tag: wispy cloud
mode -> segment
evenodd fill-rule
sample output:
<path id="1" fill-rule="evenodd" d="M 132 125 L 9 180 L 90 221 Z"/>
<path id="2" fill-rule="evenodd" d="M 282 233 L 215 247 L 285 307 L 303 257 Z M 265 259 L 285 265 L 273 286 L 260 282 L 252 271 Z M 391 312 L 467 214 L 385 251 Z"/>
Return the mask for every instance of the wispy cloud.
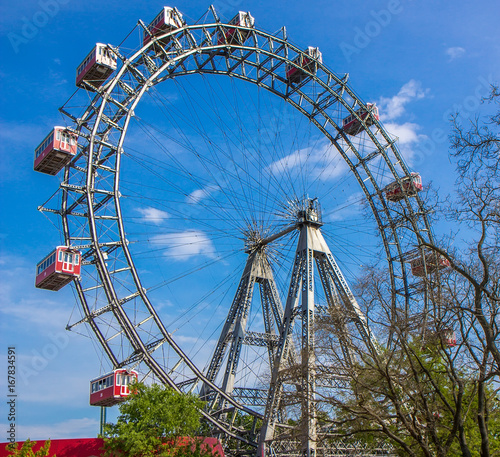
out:
<path id="1" fill-rule="evenodd" d="M 25 324 L 31 324 L 35 327 L 49 329 L 60 329 L 65 327 L 68 319 L 68 312 L 61 300 L 61 295 L 56 296 L 53 292 L 34 289 L 34 265 L 27 266 L 24 259 L 11 256 L 5 256 L 0 259 L 0 274 L 2 279 L 0 283 L 0 314 L 11 321 L 14 319 Z"/>
<path id="2" fill-rule="evenodd" d="M 429 90 L 427 89 L 423 89 L 421 83 L 413 79 L 412 78 L 409 82 L 402 86 L 397 95 L 389 98 L 381 97 L 378 102 L 381 120 L 384 121 L 393 120 L 399 118 L 405 111 L 407 104 L 414 100 L 422 99 L 428 94 Z"/>
<path id="3" fill-rule="evenodd" d="M 348 197 L 346 201 L 331 210 L 327 213 L 323 215 L 324 219 L 330 222 L 339 221 L 351 218 L 355 215 L 359 213 L 362 208 L 363 202 L 366 201 L 366 198 L 362 192 L 358 192 Z"/>
<path id="4" fill-rule="evenodd" d="M 151 222 L 155 224 L 160 224 L 171 216 L 167 212 L 150 207 L 146 207 L 144 208 L 137 208 L 137 210 L 143 217 L 142 219 L 146 222 Z"/>
<path id="5" fill-rule="evenodd" d="M 385 126 L 391 133 L 399 138 L 399 143 L 400 145 L 413 143 L 421 139 L 417 131 L 422 127 L 415 123 L 405 122 L 404 124 L 390 123 L 386 123 Z"/>
<path id="6" fill-rule="evenodd" d="M 298 167 L 303 164 L 307 155 L 307 149 L 302 149 L 294 152 L 274 162 L 267 167 L 267 171 L 273 174 L 280 174 L 287 171 L 292 170 Z"/>
<path id="7" fill-rule="evenodd" d="M 157 235 L 152 239 L 152 243 L 165 249 L 165 256 L 172 258 L 175 260 L 185 261 L 196 256 L 201 256 L 209 258 L 215 258 L 215 248 L 212 242 L 204 232 L 197 230 L 186 230 L 188 231 L 177 233 L 172 233 Z"/>
<path id="8" fill-rule="evenodd" d="M 459 47 L 450 47 L 445 50 L 446 55 L 449 57 L 449 62 L 450 62 L 463 56 L 466 52 L 465 48 Z"/>
<path id="9" fill-rule="evenodd" d="M 427 136 L 417 132 L 421 129 L 421 126 L 415 123 L 406 122 L 402 124 L 394 123 L 386 123 L 385 126 L 387 130 L 393 135 L 397 136 L 399 140 L 398 144 L 401 153 L 410 166 L 412 165 L 415 155 L 415 147 L 419 142 L 428 138 Z"/>
<path id="10" fill-rule="evenodd" d="M 51 79 L 53 82 L 52 83 L 55 87 L 67 84 L 68 80 L 63 77 L 63 73 L 58 71 L 56 71 L 51 69 L 49 75 Z"/>
<path id="11" fill-rule="evenodd" d="M 306 148 L 300 149 L 272 163 L 266 168 L 266 172 L 272 175 L 280 175 L 286 173 L 292 176 L 299 173 L 307 172 L 310 177 L 324 181 L 336 178 L 344 174 L 348 167 L 335 147 L 330 144 L 325 143 L 313 148 Z"/>
<path id="12" fill-rule="evenodd" d="M 17 439 L 21 441 L 29 438 L 35 440 L 78 438 L 90 436 L 95 436 L 96 432 L 99 428 L 99 422 L 97 419 L 85 418 L 79 419 L 72 419 L 62 422 L 51 424 L 47 423 L 35 425 L 27 425 L 19 424 L 17 431 Z M 2 424 L 3 429 L 5 430 L 6 424 Z"/>
<path id="13" fill-rule="evenodd" d="M 193 191 L 185 200 L 189 203 L 197 204 L 203 200 L 208 198 L 220 189 L 220 187 L 215 185 L 208 185 L 203 188 Z"/>
<path id="14" fill-rule="evenodd" d="M 40 296 L 45 293 L 38 290 L 40 297 L 36 298 L 20 299 L 15 300 L 15 306 L 12 306 L 12 301 L 3 301 L 0 304 L 0 313 L 13 320 L 13 318 L 38 326 L 53 329 L 59 329 L 64 328 L 68 320 L 68 311 L 56 300 L 45 299 Z M 0 294 L 4 292 L 4 288 L 2 286 Z"/>
<path id="15" fill-rule="evenodd" d="M 397 94 L 392 97 L 382 97 L 379 102 L 381 117 L 388 132 L 399 139 L 398 143 L 400 151 L 407 162 L 411 166 L 414 159 L 416 146 L 428 137 L 418 132 L 422 127 L 417 123 L 399 120 L 406 112 L 407 105 L 416 100 L 420 100 L 428 95 L 430 89 L 424 89 L 419 81 L 412 79 L 401 87 Z"/>

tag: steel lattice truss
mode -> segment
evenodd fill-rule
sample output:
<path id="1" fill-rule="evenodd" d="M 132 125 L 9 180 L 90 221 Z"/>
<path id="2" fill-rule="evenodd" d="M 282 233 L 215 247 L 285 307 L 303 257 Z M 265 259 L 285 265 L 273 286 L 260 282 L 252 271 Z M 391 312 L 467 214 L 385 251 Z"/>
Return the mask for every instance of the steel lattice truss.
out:
<path id="1" fill-rule="evenodd" d="M 394 208 L 383 197 L 385 182 L 379 174 L 381 163 L 397 183 L 411 175 L 394 141 L 377 120 L 371 128 L 364 126 L 363 146 L 342 131 L 342 119 L 365 105 L 349 86 L 347 76 L 338 76 L 321 63 L 299 83 L 290 84 L 285 77 L 285 66 L 298 67 L 295 58 L 304 51 L 289 42 L 284 29 L 273 35 L 256 29 L 231 25 L 247 39 L 220 42 L 219 38 L 230 25 L 221 22 L 213 10 L 206 23 L 187 25 L 154 39 L 140 48 L 107 45 L 118 58 L 118 68 L 112 79 L 98 89 L 88 86 L 88 106 L 80 111 L 69 101 L 61 109 L 73 131 L 79 135 L 79 153 L 66 169 L 60 186 L 61 206 L 55 209 L 46 204 L 41 210 L 58 214 L 62 219 L 65 243 L 82 251 L 86 273 L 75 285 L 83 313 L 82 319 L 67 328 L 88 324 L 114 367 L 143 367 L 143 374 L 183 392 L 197 392 L 209 401 L 204 417 L 226 436 L 235 437 L 257 449 L 257 438 L 244 433 L 234 423 L 235 414 L 246 413 L 263 420 L 264 427 L 260 436 L 261 444 L 272 441 L 275 436 L 287 436 L 287 426 L 279 422 L 289 387 L 297 390 L 297 384 L 280 377 L 284 365 L 302 364 L 304 376 L 301 380 L 303 424 L 299 448 L 313 450 L 317 432 L 314 409 L 314 389 L 329 382 L 336 388 L 343 385 L 342 373 L 329 381 L 322 378 L 321 369 L 314 366 L 314 334 L 315 316 L 330 312 L 344 313 L 354 325 L 369 351 L 377 346 L 351 291 L 321 234 L 320 225 L 307 220 L 295 223 L 287 230 L 300 233 L 286 306 L 282 305 L 266 252 L 267 242 L 248 250 L 248 260 L 209 368 L 205 373 L 185 354 L 165 325 L 151 302 L 134 263 L 123 220 L 120 181 L 122 159 L 128 154 L 125 142 L 128 129 L 142 96 L 155 86 L 194 74 L 235 78 L 255 85 L 282 99 L 309 120 L 341 156 L 357 181 L 379 230 L 393 293 L 393 308 L 404 312 L 414 305 L 416 284 L 407 271 L 407 253 L 432 237 L 424 205 L 420 197 L 405 198 Z M 242 347 L 248 345 L 266 348 L 272 375 L 268 389 L 254 389 L 233 385 Z M 255 286 L 259 287 L 265 332 L 247 332 L 247 317 Z M 328 302 L 322 307 L 314 302 L 313 263 Z M 302 332 L 301 347 L 295 347 L 290 335 L 295 321 L 300 321 Z M 340 326 L 338 338 L 345 342 L 345 360 L 349 359 L 349 332 Z M 278 455 L 280 446 L 293 446 L 282 441 L 273 448 Z M 223 383 L 216 382 L 218 373 L 223 373 Z M 270 235 L 269 245 L 279 237 Z M 139 21 L 138 30 L 147 28 Z"/>

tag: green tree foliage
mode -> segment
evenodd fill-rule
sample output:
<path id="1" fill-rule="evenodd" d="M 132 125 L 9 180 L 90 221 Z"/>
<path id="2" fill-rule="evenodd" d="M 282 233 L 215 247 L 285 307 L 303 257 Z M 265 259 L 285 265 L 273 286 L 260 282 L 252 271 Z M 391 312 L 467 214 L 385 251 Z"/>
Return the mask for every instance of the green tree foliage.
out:
<path id="1" fill-rule="evenodd" d="M 398 350 L 385 351 L 378 360 L 365 360 L 356 367 L 356 374 L 351 381 L 353 396 L 340 398 L 335 400 L 337 430 L 343 436 L 373 444 L 382 436 L 389 438 L 400 456 L 437 456 L 480 455 L 481 435 L 477 422 L 477 416 L 479 412 L 477 374 L 457 365 L 450 356 L 450 351 L 442 344 L 422 345 L 422 341 L 414 341 L 407 344 L 401 343 Z M 491 430 L 500 430 L 500 407 L 495 397 L 496 392 L 491 384 L 486 387 L 486 396 L 490 405 L 488 421 Z M 490 440 L 492 455 L 499 455 L 500 449 L 499 433 L 491 433 Z"/>
<path id="2" fill-rule="evenodd" d="M 203 402 L 194 396 L 179 393 L 170 388 L 158 385 L 147 386 L 139 383 L 131 387 L 133 394 L 128 397 L 126 401 L 119 406 L 120 414 L 115 424 L 106 424 L 104 430 L 106 456 L 125 456 L 144 457 L 165 455 L 182 457 L 212 455 L 211 451 L 204 448 L 200 441 L 193 441 L 192 445 L 180 444 L 179 437 L 192 436 L 200 432 L 200 411 L 203 406 Z"/>
<path id="3" fill-rule="evenodd" d="M 18 443 L 11 443 L 6 446 L 6 450 L 9 451 L 9 456 L 16 457 L 49 457 L 50 449 L 50 441 L 45 441 L 44 445 L 37 451 L 33 450 L 37 443 L 36 441 L 31 441 L 27 439 L 20 448 Z M 56 457 L 55 453 L 52 457 Z"/>
<path id="4" fill-rule="evenodd" d="M 262 420 L 251 415 L 237 411 L 232 419 L 233 426 L 238 430 L 239 435 L 244 437 L 249 441 L 256 441 L 258 432 L 262 426 Z M 226 442 L 228 448 L 235 452 L 237 454 L 251 454 L 255 452 L 255 448 L 249 444 L 234 438 L 228 438 Z"/>

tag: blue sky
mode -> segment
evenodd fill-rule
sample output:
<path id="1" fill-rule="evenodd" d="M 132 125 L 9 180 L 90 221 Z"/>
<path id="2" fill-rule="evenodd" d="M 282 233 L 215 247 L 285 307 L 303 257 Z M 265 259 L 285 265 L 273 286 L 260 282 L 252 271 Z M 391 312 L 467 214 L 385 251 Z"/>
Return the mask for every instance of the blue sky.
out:
<path id="1" fill-rule="evenodd" d="M 6 393 L 6 347 L 16 346 L 18 374 L 17 437 L 34 439 L 95 436 L 98 430 L 99 409 L 88 407 L 88 381 L 102 370 L 99 353 L 84 331 L 81 335 L 63 330 L 75 312 L 75 297 L 69 286 L 58 293 L 37 290 L 33 287 L 35 264 L 59 241 L 56 221 L 38 212 L 36 207 L 48 199 L 57 188 L 57 178 L 32 172 L 33 151 L 52 126 L 62 123 L 57 109 L 73 94 L 75 69 L 96 42 L 119 43 L 141 18 L 148 23 L 164 5 L 157 2 L 26 0 L 22 2 L 2 2 L 0 15 L 1 81 L 0 141 L 1 146 L 0 295 L 1 370 L 0 391 Z M 290 40 L 301 47 L 318 46 L 323 54 L 323 62 L 337 74 L 349 73 L 351 85 L 363 100 L 377 102 L 386 129 L 400 138 L 400 147 L 412 169 L 421 172 L 425 183 L 432 181 L 444 195 L 453 189 L 453 168 L 448 159 L 449 114 L 459 109 L 468 116 L 481 109 L 480 99 L 488 94 L 489 84 L 500 82 L 500 43 L 498 30 L 499 4 L 491 1 L 363 1 L 353 3 L 313 0 L 309 2 L 242 0 L 214 1 L 220 16 L 228 20 L 239 10 L 250 11 L 255 18 L 257 27 L 272 33 L 285 25 Z M 198 0 L 180 0 L 175 5 L 189 22 L 194 22 L 205 13 L 209 5 Z M 145 204 L 137 210 L 136 217 L 150 220 L 152 225 L 166 215 Z M 194 253 L 210 258 L 215 249 L 209 240 Z M 162 240 L 172 254 L 183 255 L 189 263 L 193 252 L 173 252 L 168 239 Z M 217 189 L 193 189 L 192 201 Z M 6 431 L 5 403 L 2 399 L 0 425 Z M 195 328 L 185 330 L 183 337 L 187 339 L 195 335 Z M 438 226 L 439 234 L 450 229 L 445 226 Z M 164 307 L 172 306 L 166 298 Z"/>

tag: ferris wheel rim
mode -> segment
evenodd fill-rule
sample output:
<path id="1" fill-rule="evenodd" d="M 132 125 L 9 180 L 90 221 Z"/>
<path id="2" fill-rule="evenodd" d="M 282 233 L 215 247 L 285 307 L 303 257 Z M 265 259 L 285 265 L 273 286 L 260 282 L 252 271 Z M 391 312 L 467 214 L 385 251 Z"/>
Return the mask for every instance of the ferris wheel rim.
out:
<path id="1" fill-rule="evenodd" d="M 97 169 L 93 152 L 94 144 L 98 145 L 100 140 L 96 141 L 97 134 L 102 118 L 105 106 L 115 86 L 120 84 L 120 79 L 135 61 L 146 54 L 149 49 L 156 44 L 158 40 L 193 30 L 200 29 L 213 29 L 215 35 L 221 27 L 230 25 L 217 22 L 213 24 L 187 25 L 181 29 L 159 36 L 145 45 L 131 57 L 127 59 L 115 77 L 106 85 L 105 89 L 96 94 L 95 99 L 102 101 L 92 131 L 88 136 L 89 142 L 87 177 L 85 190 L 87 194 L 89 212 L 88 219 L 92 234 L 92 243 L 94 247 L 99 274 L 103 276 L 108 284 L 112 284 L 108 276 L 106 280 L 106 263 L 99 245 L 99 238 L 95 229 L 95 222 L 92 203 L 92 195 L 95 190 L 92 179 L 93 171 Z M 116 157 L 118 165 L 116 170 L 115 193 L 113 197 L 119 225 L 121 245 L 118 249 L 122 249 L 129 265 L 136 284 L 138 295 L 143 301 L 166 337 L 171 338 L 167 343 L 182 353 L 181 349 L 170 336 L 142 287 L 138 272 L 134 265 L 133 259 L 127 244 L 121 212 L 119 189 L 120 165 L 121 156 L 129 122 L 135 108 L 148 88 L 154 79 L 154 75 L 142 82 L 140 95 L 136 97 L 126 115 L 125 127 L 120 135 L 120 139 L 116 147 Z M 204 52 L 215 52 L 227 50 L 231 55 L 230 50 L 254 52 L 259 52 L 280 61 L 282 65 L 294 63 L 292 57 L 288 57 L 288 50 L 297 53 L 303 52 L 297 47 L 292 45 L 284 38 L 279 38 L 256 29 L 243 27 L 247 32 L 271 39 L 279 43 L 287 50 L 284 56 L 272 53 L 259 48 L 245 45 L 235 46 L 229 44 L 219 45 L 211 45 L 204 48 Z M 145 363 L 157 370 L 159 378 L 163 369 L 155 364 L 154 358 L 150 356 L 149 351 L 142 342 L 139 336 L 134 331 L 134 327 L 124 312 L 120 315 L 120 306 L 115 306 L 116 310 L 122 320 L 123 329 L 137 351 L 142 351 Z M 362 102 L 343 80 L 329 70 L 323 64 L 319 64 L 320 68 L 347 92 L 354 101 L 353 105 L 344 104 L 344 98 L 338 97 L 336 101 L 342 103 L 351 114 L 356 106 L 363 106 Z M 377 187 L 375 193 L 368 191 L 364 186 L 362 178 L 356 173 L 356 169 L 351 162 L 350 166 L 369 201 L 380 232 L 385 233 L 381 228 L 382 222 L 377 216 L 376 206 L 372 203 L 372 199 L 379 198 L 385 206 L 389 215 L 390 211 L 382 198 L 382 189 Z M 91 317 L 92 313 L 88 307 L 83 311 L 89 317 L 88 321 L 106 351 L 105 337 L 100 332 L 98 326 Z M 376 122 L 376 128 L 382 135 L 397 157 L 401 158 L 393 139 L 389 136 L 380 123 Z M 371 130 L 363 125 L 363 129 L 373 142 L 379 149 L 381 155 L 389 165 L 392 165 L 385 155 L 385 150 Z M 67 220 L 68 214 L 64 212 L 63 221 L 66 243 L 71 244 L 72 239 Z M 387 245 L 387 241 L 384 237 L 384 245 L 391 275 L 391 280 L 393 279 L 392 264 L 394 260 Z M 196 375 L 205 382 L 203 373 L 191 362 L 187 356 L 182 356 L 187 364 L 191 364 L 191 368 Z M 338 134 L 352 149 L 357 149 L 340 127 L 336 125 Z M 184 54 L 178 55 L 179 62 L 183 56 L 194 54 L 197 50 L 193 43 L 193 48 L 185 50 Z M 108 289 L 110 302 L 119 303 L 119 298 L 113 295 L 112 286 Z M 77 283 L 78 294 L 85 308 L 85 293 Z M 255 414 L 256 413 L 238 404 L 233 399 L 227 398 L 231 403 L 242 410 Z M 219 73 L 228 76 L 234 76 L 243 80 L 243 76 L 226 70 Z M 423 218 L 428 235 L 432 236 L 425 212 Z M 331 141 L 342 155 L 343 149 L 338 143 L 338 138 Z M 302 114 L 307 116 L 312 121 L 316 123 L 316 119 L 311 117 L 292 103 Z M 312 74 L 308 76 L 316 82 L 321 81 L 316 75 Z M 175 383 L 171 383 L 168 377 L 163 377 L 164 381 L 176 388 Z M 247 79 L 249 82 L 261 85 L 262 81 Z M 423 209 L 423 203 L 417 195 L 418 206 Z M 110 349 L 107 356 L 113 355 L 114 359 L 113 364 L 118 361 Z M 180 72 L 174 76 L 183 76 L 191 72 Z M 394 227 L 389 227 L 395 235 L 396 241 L 398 238 Z M 66 169 L 65 179 L 69 180 L 69 170 Z M 395 178 L 400 178 L 393 167 Z M 159 68 L 155 73 L 160 76 L 161 72 Z M 63 198 L 63 209 L 67 202 Z M 401 257 L 402 253 L 398 241 L 398 246 Z M 208 71 L 205 73 L 218 73 L 215 71 Z M 322 112 L 323 108 L 319 107 L 318 112 Z M 171 60 L 164 65 L 171 65 Z M 111 124 L 104 122 L 111 129 Z M 333 88 L 328 87 L 332 92 L 334 97 Z M 406 205 L 411 209 L 411 204 Z M 166 78 L 158 82 L 170 79 Z M 402 158 L 400 163 L 404 164 Z M 118 53 L 118 48 L 114 48 Z"/>

